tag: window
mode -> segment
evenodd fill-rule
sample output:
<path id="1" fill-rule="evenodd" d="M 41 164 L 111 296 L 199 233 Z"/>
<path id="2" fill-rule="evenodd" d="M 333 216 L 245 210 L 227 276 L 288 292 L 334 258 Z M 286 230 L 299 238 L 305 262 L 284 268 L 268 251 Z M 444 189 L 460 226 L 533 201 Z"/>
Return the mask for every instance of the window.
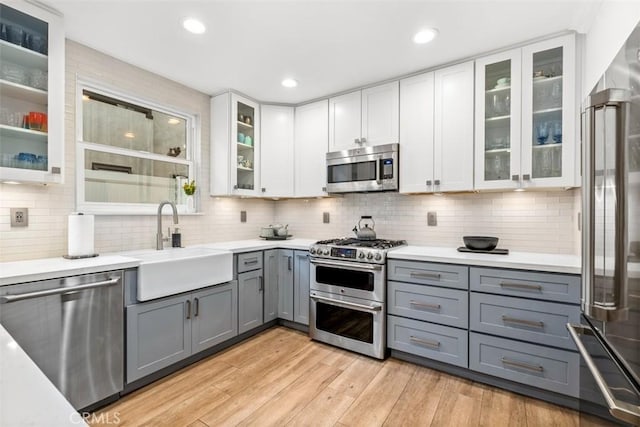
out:
<path id="1" fill-rule="evenodd" d="M 85 83 L 78 84 L 76 181 L 77 185 L 77 210 L 85 212 L 123 214 L 154 214 L 160 201 L 169 200 L 175 203 L 181 213 L 186 212 L 186 196 L 182 188 L 183 184 L 193 179 L 195 175 L 194 159 L 196 158 L 195 127 L 196 118 L 192 115 L 176 111 Z"/>

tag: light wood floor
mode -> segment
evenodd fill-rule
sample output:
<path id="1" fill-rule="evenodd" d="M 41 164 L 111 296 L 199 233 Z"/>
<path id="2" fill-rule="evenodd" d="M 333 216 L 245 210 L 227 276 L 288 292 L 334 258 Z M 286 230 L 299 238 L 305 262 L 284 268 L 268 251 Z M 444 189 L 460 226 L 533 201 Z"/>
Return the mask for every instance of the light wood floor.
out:
<path id="1" fill-rule="evenodd" d="M 382 362 L 312 341 L 305 334 L 277 326 L 223 352 L 197 363 L 133 393 L 95 414 L 94 420 L 114 420 L 116 414 L 121 426 L 181 426 L 204 427 L 241 425 L 266 426 L 515 426 L 592 426 L 605 424 L 597 419 L 581 420 L 577 412 L 391 358 Z"/>

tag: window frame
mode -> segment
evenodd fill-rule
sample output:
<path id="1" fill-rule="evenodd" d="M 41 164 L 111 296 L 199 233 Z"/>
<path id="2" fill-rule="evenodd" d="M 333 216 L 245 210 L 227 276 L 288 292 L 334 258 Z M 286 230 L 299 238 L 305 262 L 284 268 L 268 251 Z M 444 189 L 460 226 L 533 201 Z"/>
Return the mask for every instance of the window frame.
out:
<path id="1" fill-rule="evenodd" d="M 88 202 L 85 198 L 85 151 L 89 150 L 134 157 L 141 159 L 165 162 L 188 166 L 188 181 L 195 180 L 200 166 L 199 162 L 201 145 L 200 130 L 200 116 L 154 102 L 134 94 L 126 93 L 100 82 L 78 77 L 76 83 L 76 118 L 75 149 L 76 157 L 75 161 L 76 189 L 75 205 L 78 212 L 102 215 L 156 215 L 158 203 L 124 203 L 102 202 Z M 177 117 L 186 121 L 186 151 L 187 155 L 185 159 L 159 154 L 107 145 L 83 140 L 83 90 L 90 91 Z M 184 203 L 176 204 L 179 215 L 188 214 L 187 210 L 186 199 Z M 200 189 L 194 195 L 197 215 L 199 205 L 198 201 Z"/>

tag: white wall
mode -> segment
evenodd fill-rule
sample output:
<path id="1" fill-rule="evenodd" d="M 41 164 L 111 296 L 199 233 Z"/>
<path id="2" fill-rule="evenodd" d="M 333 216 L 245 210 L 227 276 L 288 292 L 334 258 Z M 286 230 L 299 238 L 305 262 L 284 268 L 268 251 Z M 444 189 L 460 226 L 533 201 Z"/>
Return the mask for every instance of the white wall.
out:
<path id="1" fill-rule="evenodd" d="M 619 1 L 607 0 L 602 3 L 594 21 L 586 33 L 583 53 L 584 59 L 581 99 L 584 100 L 589 94 L 615 57 L 629 35 L 640 21 L 640 1 L 634 0 Z"/>
<path id="2" fill-rule="evenodd" d="M 290 224 L 290 232 L 296 236 L 320 239 L 350 235 L 361 214 L 371 214 L 376 219 L 378 235 L 383 238 L 406 239 L 409 243 L 440 246 L 460 246 L 462 234 L 496 235 L 501 238 L 500 246 L 520 251 L 579 254 L 579 236 L 576 223 L 576 213 L 579 208 L 579 190 L 568 191 L 519 193 L 512 192 L 429 196 L 404 196 L 396 193 L 352 194 L 337 198 L 279 201 L 203 197 L 201 201 L 203 214 L 196 216 L 180 216 L 180 226 L 184 245 L 227 240 L 253 238 L 259 234 L 260 227 L 277 221 Z M 67 253 L 67 215 L 75 209 L 75 125 L 76 75 L 98 80 L 140 97 L 198 114 L 202 120 L 202 166 L 198 178 L 201 194 L 209 194 L 209 96 L 117 60 L 72 41 L 67 41 L 65 123 L 66 176 L 64 185 L 41 186 L 0 184 L 0 261 L 57 257 Z M 156 216 L 97 216 L 96 221 L 95 244 L 98 253 L 155 247 Z M 9 227 L 9 207 L 29 207 L 29 225 L 26 229 Z M 438 227 L 426 227 L 426 214 L 432 210 L 438 213 Z M 326 211 L 331 213 L 331 224 L 322 224 L 322 214 Z M 248 223 L 240 223 L 240 210 L 248 211 Z"/>
<path id="3" fill-rule="evenodd" d="M 280 201 L 276 204 L 275 215 L 278 221 L 289 226 L 290 233 L 297 237 L 326 238 L 353 236 L 352 229 L 362 215 L 372 215 L 376 223 L 377 236 L 381 238 L 407 240 L 409 244 L 455 247 L 462 246 L 462 235 L 489 235 L 501 238 L 499 246 L 517 251 L 570 254 L 580 254 L 580 236 L 577 223 L 577 214 L 580 209 L 580 189 L 565 191 L 484 193 L 435 196 L 431 195 L 401 195 L 396 193 L 350 194 L 338 198 Z M 438 226 L 427 227 L 427 214 L 430 210 L 437 212 Z M 327 225 L 322 223 L 322 212 L 330 212 L 330 221 Z"/>
<path id="4" fill-rule="evenodd" d="M 164 78 L 115 59 L 75 42 L 68 40 L 66 44 L 65 137 L 66 168 L 65 184 L 45 186 L 0 184 L 0 261 L 5 261 L 63 256 L 67 249 L 67 215 L 75 209 L 75 125 L 76 75 L 102 82 L 145 99 L 199 115 L 202 119 L 202 167 L 199 172 L 198 182 L 201 194 L 207 195 L 209 191 L 209 117 L 210 111 L 209 96 Z M 259 232 L 259 227 L 273 222 L 274 202 L 270 201 L 239 199 L 216 199 L 205 196 L 201 199 L 203 215 L 179 217 L 183 244 L 188 245 L 216 241 L 256 237 Z M 156 216 L 96 216 L 95 245 L 98 253 L 114 251 L 155 247 Z M 29 226 L 25 228 L 10 228 L 9 211 L 10 207 L 29 207 Z M 247 223 L 240 223 L 240 210 L 247 210 L 248 219 Z"/>

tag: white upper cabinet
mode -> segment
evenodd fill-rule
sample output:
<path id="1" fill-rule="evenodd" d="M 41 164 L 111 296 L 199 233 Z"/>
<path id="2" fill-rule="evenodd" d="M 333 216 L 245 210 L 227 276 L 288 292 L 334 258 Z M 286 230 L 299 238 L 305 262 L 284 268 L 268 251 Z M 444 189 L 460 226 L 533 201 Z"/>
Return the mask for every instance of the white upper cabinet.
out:
<path id="1" fill-rule="evenodd" d="M 473 160 L 474 86 L 474 62 L 465 63 L 435 71 L 435 113 L 434 136 L 434 190 L 438 192 L 455 191 L 465 191 L 473 189 Z"/>
<path id="2" fill-rule="evenodd" d="M 336 151 L 355 148 L 370 145 L 379 145 L 398 142 L 399 133 L 399 83 L 393 82 L 349 93 L 329 99 L 329 151 Z"/>
<path id="3" fill-rule="evenodd" d="M 0 96 L 2 107 L 2 116 L 0 120 L 0 180 L 33 183 L 62 183 L 64 176 L 64 81 L 65 43 L 62 18 L 33 4 L 22 2 L 11 2 L 11 6 L 0 4 L 0 23 L 5 32 L 0 40 L 0 62 L 3 68 L 0 74 Z"/>
<path id="4" fill-rule="evenodd" d="M 295 159 L 294 165 L 295 197 L 317 197 L 326 196 L 326 154 L 328 150 L 329 130 L 329 104 L 327 99 L 295 108 L 295 147 L 294 151 Z"/>
<path id="5" fill-rule="evenodd" d="M 434 153 L 434 73 L 430 72 L 405 79 L 400 81 L 400 112 L 399 191 L 403 193 L 415 193 L 432 191 L 434 175 L 433 159 Z"/>
<path id="6" fill-rule="evenodd" d="M 230 92 L 211 98 L 211 175 L 210 191 L 213 196 L 235 195 L 242 196 L 258 196 L 262 195 L 259 182 L 260 172 L 260 122 L 259 105 L 255 102 Z"/>
<path id="7" fill-rule="evenodd" d="M 429 192 L 466 191 L 473 189 L 473 84 L 474 74 L 472 61 L 432 72 L 404 79 L 400 83 L 401 97 L 400 120 L 400 193 Z"/>
<path id="8" fill-rule="evenodd" d="M 260 150 L 261 176 L 261 195 L 267 197 L 294 197 L 294 111 L 293 107 L 267 105 L 261 105 L 260 109 L 261 119 L 261 146 Z"/>
<path id="9" fill-rule="evenodd" d="M 480 59 L 476 63 L 476 176 L 475 185 L 477 189 L 539 188 L 568 187 L 579 185 L 576 168 L 578 154 L 576 104 L 576 77 L 575 36 L 569 35 L 529 45 L 523 48 Z"/>

